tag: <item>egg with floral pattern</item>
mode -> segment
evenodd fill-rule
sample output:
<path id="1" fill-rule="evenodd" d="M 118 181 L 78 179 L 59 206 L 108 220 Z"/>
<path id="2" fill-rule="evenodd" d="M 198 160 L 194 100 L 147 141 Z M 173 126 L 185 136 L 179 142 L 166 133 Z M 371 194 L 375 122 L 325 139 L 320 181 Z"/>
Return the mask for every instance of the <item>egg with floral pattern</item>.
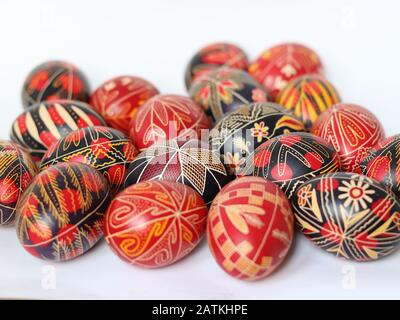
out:
<path id="1" fill-rule="evenodd" d="M 244 51 L 236 45 L 229 43 L 213 43 L 199 50 L 192 58 L 186 68 L 185 77 L 185 85 L 188 90 L 194 79 L 212 70 L 221 66 L 246 70 L 248 66 L 248 60 Z"/>
<path id="2" fill-rule="evenodd" d="M 209 212 L 207 226 L 207 233 L 208 245 L 215 259 L 224 271 L 234 277 L 244 280 L 255 280 L 263 278 L 271 274 L 284 260 L 292 244 L 294 231 L 294 217 L 288 199 L 278 186 L 271 182 L 258 177 L 242 177 L 235 180 L 224 187 L 214 200 Z"/>
<path id="3" fill-rule="evenodd" d="M 239 107 L 227 115 L 218 122 L 210 132 L 209 139 L 213 150 L 221 154 L 221 158 L 231 173 L 240 176 L 244 174 L 252 163 L 254 154 L 254 150 L 264 142 L 276 136 L 291 132 L 305 131 L 305 127 L 303 123 L 286 109 L 274 103 L 265 102 L 263 103 L 257 103 L 245 104 Z"/>
<path id="4" fill-rule="evenodd" d="M 323 175 L 314 178 L 301 185 L 295 193 L 291 200 L 297 222 L 305 236 L 318 247 L 338 257 L 362 262 L 377 260 L 394 252 L 400 246 L 400 204 L 394 194 L 387 190 L 386 186 L 375 180 L 359 174 L 342 172 Z"/>
<path id="5" fill-rule="evenodd" d="M 268 92 L 248 74 L 242 70 L 223 67 L 209 72 L 197 78 L 191 85 L 189 93 L 193 100 L 203 108 L 212 121 L 217 121 L 231 111 L 246 103 L 259 102 L 264 102 L 268 100 Z"/>
<path id="6" fill-rule="evenodd" d="M 273 138 L 265 142 L 255 150 L 253 161 L 253 165 L 248 172 L 249 175 L 259 176 L 274 182 L 281 187 L 289 199 L 293 196 L 298 186 L 310 179 L 323 174 L 333 172 L 337 172 L 340 168 L 339 157 L 332 145 L 320 138 L 309 133 L 303 132 L 286 134 Z"/>
<path id="7" fill-rule="evenodd" d="M 74 100 L 88 102 L 89 98 L 90 90 L 88 82 L 85 76 L 77 67 L 70 63 L 62 61 L 49 61 L 39 65 L 32 70 L 25 80 L 22 92 L 22 101 L 25 108 L 42 101 L 50 101 L 62 99 Z"/>
<path id="8" fill-rule="evenodd" d="M 87 252 L 102 238 L 103 221 L 105 212 L 111 200 L 111 193 L 106 179 L 96 170 L 87 165 L 76 163 L 62 163 L 51 167 L 37 175 L 23 194 L 17 209 L 16 230 L 20 241 L 25 250 L 36 257 L 46 260 L 59 261 L 71 260 Z"/>

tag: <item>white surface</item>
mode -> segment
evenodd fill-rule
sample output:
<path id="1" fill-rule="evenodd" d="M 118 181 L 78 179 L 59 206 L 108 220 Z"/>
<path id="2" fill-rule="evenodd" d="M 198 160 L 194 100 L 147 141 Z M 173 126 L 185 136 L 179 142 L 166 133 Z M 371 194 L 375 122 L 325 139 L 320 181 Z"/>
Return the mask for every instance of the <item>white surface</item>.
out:
<path id="1" fill-rule="evenodd" d="M 22 81 L 33 66 L 47 59 L 64 59 L 75 63 L 85 72 L 94 88 L 108 78 L 122 74 L 138 75 L 149 79 L 163 92 L 184 94 L 183 75 L 186 63 L 198 48 L 212 41 L 227 40 L 240 44 L 253 59 L 264 49 L 279 42 L 298 41 L 313 47 L 320 55 L 325 65 L 327 76 L 336 86 L 344 101 L 358 103 L 367 107 L 377 115 L 390 135 L 399 132 L 399 101 L 400 47 L 397 33 L 400 28 L 399 5 L 396 1 L 347 1 L 289 1 L 181 0 L 101 1 L 97 0 L 35 1 L 0 0 L 0 138 L 7 138 L 11 122 L 21 112 L 20 93 Z M 104 242 L 86 255 L 68 263 L 50 265 L 31 256 L 22 249 L 12 228 L 0 228 L 0 297 L 59 298 L 163 298 L 223 299 L 332 298 L 400 298 L 400 251 L 378 262 L 361 264 L 342 261 L 315 248 L 299 234 L 291 255 L 283 267 L 272 276 L 256 283 L 241 282 L 226 275 L 214 262 L 204 241 L 194 253 L 175 265 L 159 270 L 143 270 L 123 263 L 109 250 Z M 56 279 L 55 287 L 47 280 Z"/>

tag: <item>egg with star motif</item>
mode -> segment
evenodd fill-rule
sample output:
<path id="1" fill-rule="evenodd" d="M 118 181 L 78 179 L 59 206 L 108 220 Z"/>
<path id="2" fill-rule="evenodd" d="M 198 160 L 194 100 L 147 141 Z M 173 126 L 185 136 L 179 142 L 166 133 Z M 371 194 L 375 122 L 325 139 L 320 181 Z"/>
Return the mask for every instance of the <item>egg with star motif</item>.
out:
<path id="1" fill-rule="evenodd" d="M 213 202 L 208 215 L 207 230 L 207 238 L 209 247 L 216 261 L 223 270 L 233 277 L 244 280 L 256 280 L 266 277 L 281 265 L 288 253 L 293 240 L 294 230 L 294 217 L 288 199 L 278 186 L 271 182 L 258 177 L 241 177 L 226 185 L 217 196 Z"/>
<path id="2" fill-rule="evenodd" d="M 286 109 L 274 103 L 268 102 L 258 103 L 244 104 L 221 119 L 210 132 L 209 139 L 212 149 L 221 154 L 221 158 L 231 174 L 241 176 L 247 171 L 247 167 L 251 166 L 254 154 L 254 150 L 264 142 L 276 136 L 291 132 L 305 131 L 305 127 L 303 123 Z"/>
<path id="3" fill-rule="evenodd" d="M 111 200 L 111 193 L 106 179 L 96 170 L 87 165 L 76 163 L 61 163 L 44 170 L 36 176 L 23 194 L 17 209 L 16 231 L 23 248 L 35 257 L 52 261 L 67 261 L 82 255 L 91 249 L 103 237 L 103 222 L 105 212 Z"/>
<path id="4" fill-rule="evenodd" d="M 145 181 L 128 187 L 117 195 L 112 201 L 105 216 L 104 231 L 106 240 L 113 252 L 123 260 L 133 265 L 146 268 L 157 268 L 167 266 L 180 260 L 193 251 L 201 240 L 205 232 L 208 211 L 204 201 L 196 191 L 189 187 L 180 183 L 164 181 Z"/>
<path id="5" fill-rule="evenodd" d="M 324 140 L 307 132 L 300 132 L 281 135 L 265 142 L 255 150 L 253 161 L 253 165 L 248 172 L 249 175 L 259 176 L 274 182 L 281 187 L 289 199 L 293 196 L 297 188 L 303 183 L 310 179 L 323 174 L 339 171 L 340 167 L 339 157 L 333 146 Z"/>
<path id="6" fill-rule="evenodd" d="M 400 204 L 394 194 L 388 190 L 386 186 L 373 179 L 355 173 L 341 172 L 322 175 L 314 178 L 301 185 L 295 193 L 291 200 L 297 223 L 306 237 L 314 244 L 329 253 L 341 258 L 363 262 L 377 260 L 392 253 L 398 249 L 400 244 Z"/>
<path id="7" fill-rule="evenodd" d="M 40 169 L 43 170 L 58 163 L 69 162 L 75 162 L 87 164 L 101 172 L 105 177 L 110 185 L 111 191 L 115 194 L 123 184 L 126 172 L 137 153 L 136 147 L 132 143 L 128 137 L 118 130 L 107 127 L 99 126 L 88 127 L 73 131 L 55 143 L 48 149 L 41 162 Z"/>
<path id="8" fill-rule="evenodd" d="M 40 102 L 64 99 L 81 101 L 85 102 L 89 101 L 90 88 L 86 77 L 77 67 L 70 63 L 62 61 L 48 61 L 39 65 L 33 69 L 24 81 L 22 93 L 22 101 L 25 108 Z"/>
<path id="9" fill-rule="evenodd" d="M 32 106 L 17 117 L 13 123 L 11 128 L 10 137 L 12 141 L 17 143 L 26 151 L 30 154 L 35 162 L 39 162 L 50 145 L 56 142 L 64 136 L 73 131 L 84 127 L 100 125 L 106 125 L 104 119 L 98 114 L 87 104 L 82 102 L 66 100 L 43 102 Z"/>

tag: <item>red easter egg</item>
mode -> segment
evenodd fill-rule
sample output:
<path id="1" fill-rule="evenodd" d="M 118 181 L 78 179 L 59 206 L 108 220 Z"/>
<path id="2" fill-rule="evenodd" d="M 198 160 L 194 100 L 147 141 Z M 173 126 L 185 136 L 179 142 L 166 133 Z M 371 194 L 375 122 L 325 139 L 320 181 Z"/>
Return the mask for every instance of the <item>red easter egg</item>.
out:
<path id="1" fill-rule="evenodd" d="M 103 116 L 109 126 L 118 129 L 127 134 L 129 133 L 130 123 L 138 108 L 149 99 L 159 93 L 155 86 L 140 77 L 130 76 L 119 76 L 104 83 L 93 92 L 90 99 L 90 104 L 97 112 Z"/>
<path id="2" fill-rule="evenodd" d="M 271 182 L 258 177 L 241 177 L 226 185 L 216 197 L 210 209 L 207 225 L 207 233 L 208 243 L 212 253 L 218 264 L 229 274 L 237 278 L 245 280 L 256 280 L 267 276 L 279 266 L 287 255 L 293 240 L 293 232 L 294 217 L 288 199 L 278 186 Z"/>
<path id="3" fill-rule="evenodd" d="M 285 43 L 274 46 L 263 52 L 249 67 L 249 73 L 266 88 L 268 92 L 272 95 L 273 99 L 277 97 L 282 88 L 291 80 L 299 76 L 307 74 L 322 74 L 323 68 L 320 60 L 318 56 L 314 51 L 307 47 L 299 44 L 291 43 Z"/>
<path id="4" fill-rule="evenodd" d="M 163 181 L 146 181 L 131 186 L 119 193 L 112 201 L 106 213 L 104 232 L 107 242 L 113 251 L 124 261 L 144 268 L 155 268 L 169 265 L 181 259 L 192 251 L 201 240 L 206 228 L 207 208 L 199 194 L 191 188 L 179 183 Z"/>
<path id="5" fill-rule="evenodd" d="M 201 129 L 209 129 L 209 121 L 202 108 L 190 99 L 184 96 L 169 94 L 160 94 L 148 100 L 138 111 L 133 119 L 131 126 L 130 136 L 137 147 L 141 150 L 145 149 L 156 142 L 163 141 L 174 138 L 201 138 Z"/>
<path id="6" fill-rule="evenodd" d="M 368 110 L 358 105 L 345 103 L 341 103 L 333 106 L 320 115 L 312 127 L 311 132 L 331 143 L 339 155 L 341 167 L 343 171 L 359 172 L 359 164 L 372 148 L 378 144 L 378 142 L 384 138 L 384 130 L 378 119 Z"/>

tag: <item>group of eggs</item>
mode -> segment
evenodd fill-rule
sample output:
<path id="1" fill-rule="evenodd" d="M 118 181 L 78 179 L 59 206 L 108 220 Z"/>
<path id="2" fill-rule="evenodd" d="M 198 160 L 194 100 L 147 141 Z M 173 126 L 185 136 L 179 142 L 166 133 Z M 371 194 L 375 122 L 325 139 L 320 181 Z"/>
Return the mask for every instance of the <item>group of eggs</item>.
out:
<path id="1" fill-rule="evenodd" d="M 205 233 L 213 256 L 222 268 L 234 277 L 250 280 L 266 277 L 282 263 L 290 249 L 294 234 L 294 220 L 314 244 L 337 256 L 360 261 L 376 260 L 393 252 L 400 242 L 400 169 L 400 135 L 384 139 L 384 131 L 377 118 L 366 109 L 358 105 L 342 103 L 333 85 L 323 77 L 322 65 L 316 53 L 302 45 L 288 43 L 271 47 L 250 65 L 242 49 L 232 44 L 220 43 L 204 47 L 191 60 L 184 75 L 189 97 L 171 94 L 160 94 L 154 85 L 139 77 L 121 76 L 105 82 L 91 94 L 85 76 L 70 63 L 54 61 L 41 64 L 28 75 L 23 88 L 24 112 L 13 122 L 10 141 L 0 141 L 0 225 L 15 222 L 19 239 L 26 250 L 39 258 L 60 261 L 70 260 L 88 251 L 105 235 L 108 244 L 117 255 L 129 263 L 149 268 L 165 266 L 180 260 L 197 246 Z"/>

